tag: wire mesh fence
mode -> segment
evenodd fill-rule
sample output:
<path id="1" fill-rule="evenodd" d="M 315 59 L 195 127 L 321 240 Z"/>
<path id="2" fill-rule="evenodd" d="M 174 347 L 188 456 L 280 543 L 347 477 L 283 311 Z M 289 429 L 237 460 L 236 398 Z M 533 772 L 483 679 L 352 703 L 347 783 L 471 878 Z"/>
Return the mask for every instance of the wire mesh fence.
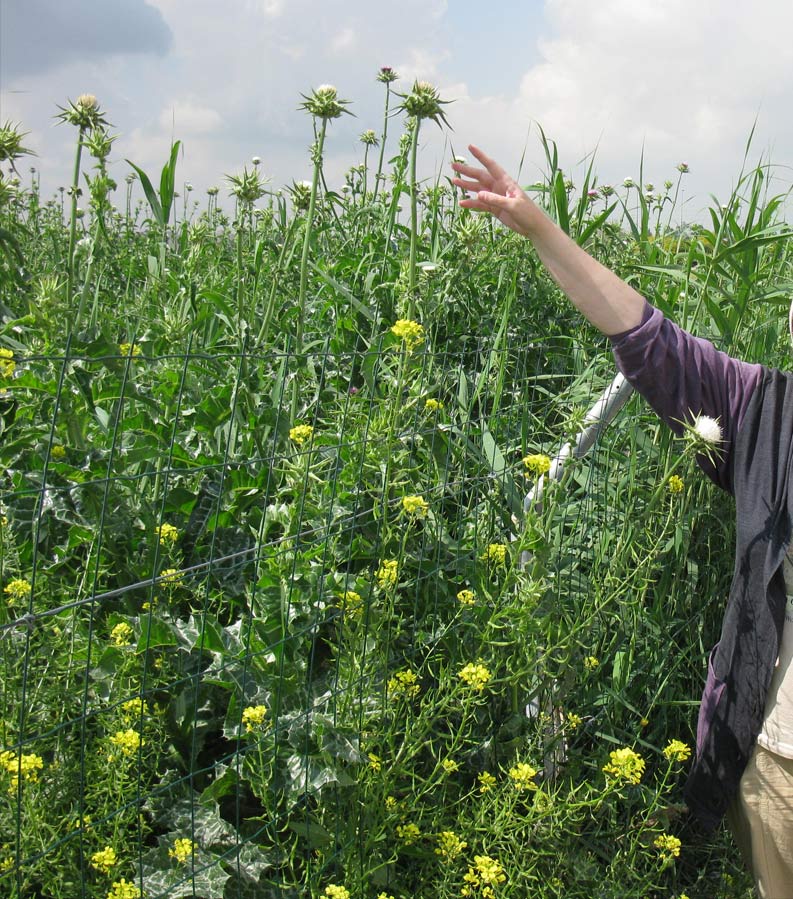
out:
<path id="1" fill-rule="evenodd" d="M 646 740 L 651 717 L 663 734 L 691 718 L 679 685 L 698 679 L 697 615 L 689 593 L 718 588 L 719 578 L 690 547 L 697 532 L 668 495 L 654 501 L 671 443 L 631 406 L 590 457 L 574 463 L 537 509 L 523 512 L 523 499 L 543 466 L 524 457 L 552 453 L 571 436 L 613 372 L 606 346 L 509 334 L 469 336 L 440 351 L 390 335 L 360 352 L 336 351 L 330 342 L 300 356 L 248 347 L 152 355 L 144 337 L 123 345 L 65 346 L 62 357 L 20 357 L 0 403 L 2 421 L 0 515 L 2 714 L 0 881 L 4 895 L 15 897 L 247 897 L 345 895 L 458 895 L 466 874 L 447 833 L 482 842 L 489 802 L 504 782 L 533 801 L 520 811 L 530 832 L 544 816 L 539 796 L 553 797 L 561 772 L 578 784 L 598 770 L 596 745 Z M 533 877 L 565 882 L 565 865 L 596 874 L 583 856 L 564 860 L 543 855 L 510 876 L 526 896 Z"/>

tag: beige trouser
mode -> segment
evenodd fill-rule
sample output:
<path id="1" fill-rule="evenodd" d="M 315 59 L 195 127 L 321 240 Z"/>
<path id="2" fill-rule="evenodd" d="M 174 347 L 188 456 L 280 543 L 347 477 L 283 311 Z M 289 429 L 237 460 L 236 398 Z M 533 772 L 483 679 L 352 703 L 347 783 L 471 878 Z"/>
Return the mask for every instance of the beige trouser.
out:
<path id="1" fill-rule="evenodd" d="M 757 744 L 740 782 L 738 794 L 727 814 L 728 823 L 746 863 L 752 871 L 760 899 L 793 899 L 793 759 L 787 759 Z"/>

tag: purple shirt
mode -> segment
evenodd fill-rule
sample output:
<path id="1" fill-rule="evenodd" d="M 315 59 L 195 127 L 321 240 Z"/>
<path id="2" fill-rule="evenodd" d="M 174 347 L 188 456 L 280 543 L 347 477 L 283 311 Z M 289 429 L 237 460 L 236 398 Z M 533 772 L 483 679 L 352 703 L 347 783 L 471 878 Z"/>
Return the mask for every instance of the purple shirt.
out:
<path id="1" fill-rule="evenodd" d="M 646 303 L 641 323 L 633 329 L 611 337 L 613 351 L 618 368 L 661 418 L 679 436 L 683 431 L 680 421 L 689 423 L 700 414 L 719 420 L 725 438 L 715 464 L 703 457 L 698 457 L 703 469 L 721 487 L 732 492 L 730 475 L 729 454 L 749 402 L 762 374 L 763 366 L 740 361 L 716 349 L 711 342 L 693 336 L 668 319 L 656 308 Z"/>

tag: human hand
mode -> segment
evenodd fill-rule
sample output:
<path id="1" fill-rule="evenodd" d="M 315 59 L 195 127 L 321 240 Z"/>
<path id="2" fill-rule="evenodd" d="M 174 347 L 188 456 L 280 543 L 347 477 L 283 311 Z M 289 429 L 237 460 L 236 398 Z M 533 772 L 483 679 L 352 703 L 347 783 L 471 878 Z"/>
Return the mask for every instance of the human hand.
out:
<path id="1" fill-rule="evenodd" d="M 536 205 L 511 177 L 493 160 L 473 145 L 469 145 L 469 150 L 484 167 L 483 169 L 459 163 L 452 163 L 453 170 L 464 177 L 452 178 L 452 183 L 463 189 L 477 194 L 476 198 L 467 198 L 460 200 L 459 206 L 477 211 L 489 212 L 510 229 L 525 236 L 530 236 L 533 229 L 540 220 L 543 214 Z"/>

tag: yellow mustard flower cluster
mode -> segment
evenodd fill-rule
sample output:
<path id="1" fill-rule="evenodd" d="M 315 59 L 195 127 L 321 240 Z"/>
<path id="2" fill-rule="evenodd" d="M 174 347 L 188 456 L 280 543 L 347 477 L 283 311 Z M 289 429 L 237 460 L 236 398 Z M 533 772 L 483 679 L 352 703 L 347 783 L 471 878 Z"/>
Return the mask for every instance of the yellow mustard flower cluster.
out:
<path id="1" fill-rule="evenodd" d="M 669 761 L 684 762 L 691 756 L 691 748 L 684 742 L 675 739 L 670 741 L 668 745 L 663 750 L 663 754 Z"/>
<path id="2" fill-rule="evenodd" d="M 413 495 L 403 497 L 402 502 L 403 509 L 407 514 L 412 515 L 418 518 L 425 518 L 429 510 L 429 503 L 420 496 Z"/>
<path id="3" fill-rule="evenodd" d="M 172 568 L 163 569 L 160 574 L 161 582 L 168 586 L 177 586 L 183 579 L 183 574 L 180 570 Z"/>
<path id="4" fill-rule="evenodd" d="M 174 858 L 178 864 L 185 864 L 191 858 L 196 847 L 193 841 L 188 838 L 177 838 L 174 842 L 173 847 L 168 850 L 169 857 Z"/>
<path id="5" fill-rule="evenodd" d="M 444 409 L 444 404 L 440 401 L 436 399 L 432 398 L 428 398 L 425 403 L 425 409 L 430 412 L 435 412 L 440 411 Z"/>
<path id="6" fill-rule="evenodd" d="M 667 487 L 670 493 L 675 494 L 680 494 L 684 489 L 684 481 L 679 475 L 671 475 L 667 482 Z"/>
<path id="7" fill-rule="evenodd" d="M 486 771 L 481 773 L 476 777 L 479 784 L 479 791 L 482 795 L 486 793 L 496 786 L 497 780 L 494 775 Z"/>
<path id="8" fill-rule="evenodd" d="M 397 799 L 392 795 L 388 795 L 385 800 L 385 804 L 386 810 L 391 811 L 397 810 L 398 803 Z"/>
<path id="9" fill-rule="evenodd" d="M 377 899 L 395 899 L 395 898 L 392 894 L 387 894 L 383 891 L 378 894 Z"/>
<path id="10" fill-rule="evenodd" d="M 345 590 L 341 597 L 344 613 L 359 617 L 363 610 L 363 600 L 361 596 L 358 592 L 351 590 Z"/>
<path id="11" fill-rule="evenodd" d="M 435 849 L 435 853 L 443 858 L 453 860 L 460 856 L 467 847 L 467 842 L 462 840 L 453 831 L 444 831 L 439 833 L 437 838 L 438 844 Z"/>
<path id="12" fill-rule="evenodd" d="M 148 710 L 145 701 L 140 697 L 136 697 L 121 704 L 122 715 L 125 721 L 129 723 L 136 722 L 140 722 L 141 718 L 146 714 Z"/>
<path id="13" fill-rule="evenodd" d="M 144 742 L 139 733 L 131 728 L 118 731 L 110 737 L 110 741 L 114 746 L 118 747 L 124 756 L 129 757 L 136 755 Z"/>
<path id="14" fill-rule="evenodd" d="M 179 531 L 175 526 L 169 523 L 163 523 L 155 528 L 155 532 L 158 538 L 159 545 L 165 547 L 172 546 L 177 540 L 179 536 Z"/>
<path id="15" fill-rule="evenodd" d="M 396 834 L 399 840 L 406 846 L 412 845 L 420 839 L 421 835 L 420 827 L 410 821 L 409 823 L 397 825 L 396 830 Z"/>
<path id="16" fill-rule="evenodd" d="M 107 899 L 141 899 L 141 893 L 138 887 L 124 878 L 113 883 L 111 889 L 107 895 Z"/>
<path id="17" fill-rule="evenodd" d="M 581 726 L 582 722 L 582 718 L 575 713 L 567 713 L 565 719 L 568 726 L 571 730 L 576 730 Z"/>
<path id="18" fill-rule="evenodd" d="M 407 346 L 411 350 L 424 339 L 424 329 L 422 325 L 412 320 L 406 319 L 399 319 L 390 329 L 395 336 L 405 342 Z"/>
<path id="19" fill-rule="evenodd" d="M 533 790 L 537 790 L 537 784 L 533 781 L 538 772 L 534 767 L 527 763 L 521 762 L 509 769 L 508 775 L 516 790 L 520 791 Z"/>
<path id="20" fill-rule="evenodd" d="M 494 899 L 496 894 L 494 888 L 506 881 L 506 876 L 503 868 L 497 860 L 488 856 L 476 855 L 474 859 L 474 865 L 468 867 L 468 871 L 463 878 L 465 885 L 461 890 L 461 896 L 467 897 L 476 895 L 475 890 L 485 899 Z"/>
<path id="21" fill-rule="evenodd" d="M 256 729 L 261 728 L 265 720 L 267 713 L 267 708 L 262 704 L 254 706 L 249 706 L 245 708 L 242 714 L 242 722 L 245 726 L 247 733 L 251 733 Z"/>
<path id="22" fill-rule="evenodd" d="M 60 444 L 54 444 L 51 448 L 50 454 L 52 459 L 56 461 L 62 461 L 66 456 L 66 450 L 64 446 Z"/>
<path id="23" fill-rule="evenodd" d="M 627 747 L 609 752 L 610 761 L 604 765 L 602 769 L 606 774 L 633 784 L 639 784 L 645 768 L 645 763 L 641 756 L 633 750 Z"/>
<path id="24" fill-rule="evenodd" d="M 592 656 L 588 656 L 584 658 L 583 664 L 585 669 L 589 671 L 593 671 L 599 667 L 600 663 L 597 657 Z"/>
<path id="25" fill-rule="evenodd" d="M 14 857 L 9 855 L 4 858 L 0 861 L 0 873 L 4 873 L 11 870 L 14 866 Z M 4 849 L 8 849 L 7 845 Z"/>
<path id="26" fill-rule="evenodd" d="M 445 773 L 449 774 L 456 773 L 459 769 L 459 763 L 454 760 L 450 758 L 442 759 L 441 765 Z"/>
<path id="27" fill-rule="evenodd" d="M 119 344 L 119 351 L 120 355 L 126 357 L 130 356 L 134 358 L 141 356 L 141 347 L 135 343 L 123 342 Z"/>
<path id="28" fill-rule="evenodd" d="M 552 462 L 548 456 L 543 454 L 530 454 L 523 457 L 522 461 L 528 473 L 539 476 L 545 474 L 550 470 Z"/>
<path id="29" fill-rule="evenodd" d="M 387 688 L 389 696 L 394 699 L 403 698 L 413 698 L 418 695 L 421 689 L 416 674 L 409 669 L 396 672 L 388 681 Z"/>
<path id="30" fill-rule="evenodd" d="M 15 369 L 14 355 L 12 351 L 6 348 L 0 348 L 0 378 L 9 378 L 13 376 Z"/>
<path id="31" fill-rule="evenodd" d="M 118 858 L 114 848 L 107 846 L 102 850 L 98 851 L 93 854 L 91 858 L 91 866 L 96 870 L 104 874 L 108 874 L 113 867 L 117 864 Z"/>
<path id="32" fill-rule="evenodd" d="M 111 642 L 116 646 L 120 646 L 129 645 L 132 641 L 134 634 L 133 628 L 127 622 L 120 622 L 113 627 L 110 633 Z"/>
<path id="33" fill-rule="evenodd" d="M 491 678 L 491 674 L 488 668 L 480 663 L 468 663 L 458 672 L 458 676 L 462 681 L 473 689 L 480 693 L 484 691 L 485 687 Z"/>
<path id="34" fill-rule="evenodd" d="M 655 848 L 659 850 L 659 855 L 662 861 L 667 862 L 675 858 L 679 857 L 682 845 L 680 839 L 675 836 L 667 834 L 662 834 L 656 838 L 653 844 Z"/>
<path id="35" fill-rule="evenodd" d="M 382 758 L 371 752 L 370 751 L 367 755 L 369 767 L 376 772 L 380 772 L 382 768 Z"/>
<path id="36" fill-rule="evenodd" d="M 20 774 L 23 781 L 28 781 L 34 783 L 38 782 L 39 772 L 43 770 L 44 764 L 42 757 L 36 754 L 23 754 L 19 757 L 16 753 L 9 751 L 2 751 L 0 755 L 0 768 L 11 775 L 8 791 L 10 794 L 18 790 Z"/>
<path id="37" fill-rule="evenodd" d="M 495 565 L 504 565 L 506 560 L 507 550 L 507 546 L 502 543 L 492 543 L 487 546 L 481 558 L 487 563 Z"/>
<path id="38" fill-rule="evenodd" d="M 314 428 L 310 425 L 303 424 L 292 427 L 289 432 L 290 439 L 299 446 L 301 446 L 312 438 Z"/>
<path id="39" fill-rule="evenodd" d="M 9 597 L 9 601 L 25 601 L 30 598 L 32 587 L 30 583 L 26 580 L 17 578 L 12 580 L 5 586 L 4 593 Z"/>
<path id="40" fill-rule="evenodd" d="M 381 588 L 385 590 L 391 589 L 395 587 L 398 581 L 398 564 L 397 560 L 384 560 L 380 565 L 375 574 L 376 581 Z"/>
<path id="41" fill-rule="evenodd" d="M 457 598 L 459 602 L 465 605 L 473 605 L 476 600 L 474 591 L 467 589 L 463 589 L 457 593 Z"/>
<path id="42" fill-rule="evenodd" d="M 350 899 L 350 892 L 343 886 L 330 884 L 332 885 L 327 886 L 323 894 L 324 899 Z"/>

